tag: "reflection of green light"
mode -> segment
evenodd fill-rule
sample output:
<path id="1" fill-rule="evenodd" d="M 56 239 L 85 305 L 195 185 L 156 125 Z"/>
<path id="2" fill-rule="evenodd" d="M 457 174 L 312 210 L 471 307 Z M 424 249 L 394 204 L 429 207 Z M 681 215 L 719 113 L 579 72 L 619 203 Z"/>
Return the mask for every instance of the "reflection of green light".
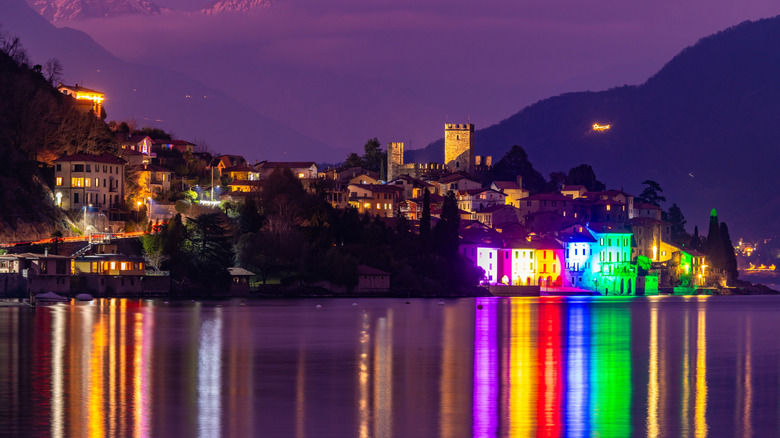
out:
<path id="1" fill-rule="evenodd" d="M 631 418 L 632 386 L 631 374 L 632 370 L 631 354 L 630 315 L 628 309 L 594 306 L 591 321 L 592 346 L 589 361 L 591 395 L 590 412 L 590 431 L 593 436 L 632 436 Z"/>

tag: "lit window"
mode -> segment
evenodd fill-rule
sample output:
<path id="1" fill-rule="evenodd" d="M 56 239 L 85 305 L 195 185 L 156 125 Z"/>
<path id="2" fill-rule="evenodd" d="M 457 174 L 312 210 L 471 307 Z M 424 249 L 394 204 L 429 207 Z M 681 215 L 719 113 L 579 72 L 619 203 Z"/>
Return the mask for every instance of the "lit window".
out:
<path id="1" fill-rule="evenodd" d="M 95 187 L 100 187 L 100 180 L 99 178 L 95 178 Z"/>
<path id="2" fill-rule="evenodd" d="M 120 270 L 126 270 L 126 264 L 125 262 L 121 262 L 120 265 Z"/>
<path id="3" fill-rule="evenodd" d="M 110 262 L 110 268 L 111 270 L 115 270 L 116 268 L 116 262 Z"/>
<path id="4" fill-rule="evenodd" d="M 61 186 L 62 184 L 62 177 L 57 177 L 56 180 L 56 184 L 57 186 Z"/>
<path id="5" fill-rule="evenodd" d="M 305 176 L 304 173 L 299 173 L 298 176 L 299 179 L 305 178 L 303 177 Z"/>
<path id="6" fill-rule="evenodd" d="M 85 185 L 85 187 L 91 187 L 91 180 L 90 178 L 86 178 L 84 179 Z"/>

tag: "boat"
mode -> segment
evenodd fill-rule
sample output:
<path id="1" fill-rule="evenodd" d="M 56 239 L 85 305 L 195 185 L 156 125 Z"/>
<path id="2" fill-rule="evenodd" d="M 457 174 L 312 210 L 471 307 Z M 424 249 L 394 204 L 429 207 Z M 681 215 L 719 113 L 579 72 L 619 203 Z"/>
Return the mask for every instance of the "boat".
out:
<path id="1" fill-rule="evenodd" d="M 47 292 L 45 293 L 40 293 L 35 295 L 34 299 L 35 303 L 50 303 L 67 302 L 68 300 L 67 298 L 57 294 L 53 292 Z"/>
<path id="2" fill-rule="evenodd" d="M 91 301 L 94 299 L 93 296 L 87 293 L 76 294 L 75 299 L 78 301 Z"/>

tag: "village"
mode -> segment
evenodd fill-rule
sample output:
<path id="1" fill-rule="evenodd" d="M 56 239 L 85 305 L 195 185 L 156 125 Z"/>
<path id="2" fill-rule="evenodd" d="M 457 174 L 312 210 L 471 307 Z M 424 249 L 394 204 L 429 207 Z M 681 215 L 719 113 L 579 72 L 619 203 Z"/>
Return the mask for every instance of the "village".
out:
<path id="1" fill-rule="evenodd" d="M 562 185 L 557 192 L 532 194 L 523 187 L 522 175 L 510 181 L 481 182 L 481 176 L 493 166 L 492 157 L 474 155 L 474 124 L 444 124 L 444 163 L 405 163 L 403 142 L 390 142 L 379 172 L 358 167 L 321 168 L 314 162 L 249 162 L 240 155 L 214 155 L 187 141 L 142 133 L 131 134 L 129 127 L 113 124 L 118 153 L 89 154 L 77 153 L 54 158 L 53 203 L 72 214 L 79 229 L 74 232 L 85 239 L 72 254 L 57 250 L 40 253 L 11 253 L 0 255 L 0 267 L 5 295 L 20 291 L 27 293 L 87 291 L 100 296 L 165 295 L 170 287 L 164 274 L 149 269 L 148 261 L 139 255 L 123 254 L 115 238 L 129 232 L 152 231 L 178 214 L 185 218 L 216 211 L 225 203 L 240 204 L 256 196 L 275 169 L 289 169 L 307 192 L 320 196 L 336 210 L 355 209 L 359 215 L 391 223 L 403 216 L 418 233 L 424 216 L 433 223 L 441 218 L 445 198 L 451 193 L 458 202 L 458 253 L 485 272 L 481 284 L 494 295 L 590 294 L 613 295 L 696 294 L 727 286 L 728 276 L 721 270 L 711 269 L 704 254 L 672 240 L 671 224 L 663 220 L 662 208 L 619 190 L 590 191 L 583 185 Z M 371 266 L 361 264 L 354 293 L 384 293 L 393 288 L 391 274 Z M 84 111 L 100 114 L 105 95 L 80 86 L 59 86 L 59 91 L 74 98 Z M 229 268 L 233 283 L 228 295 L 248 295 L 254 273 L 238 266 Z"/>

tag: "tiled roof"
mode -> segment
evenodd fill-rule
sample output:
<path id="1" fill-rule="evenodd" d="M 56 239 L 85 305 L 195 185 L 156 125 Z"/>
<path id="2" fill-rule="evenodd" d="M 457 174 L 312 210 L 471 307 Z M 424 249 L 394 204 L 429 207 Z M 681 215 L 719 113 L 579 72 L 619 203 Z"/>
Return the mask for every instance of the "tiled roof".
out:
<path id="1" fill-rule="evenodd" d="M 632 232 L 620 226 L 610 223 L 602 223 L 592 222 L 587 225 L 587 227 L 594 232 L 602 234 L 630 234 Z"/>
<path id="2" fill-rule="evenodd" d="M 451 174 L 440 179 L 438 182 L 444 184 L 453 182 L 458 181 L 462 179 L 466 179 L 474 182 L 478 182 L 471 178 L 467 175 L 461 172 L 457 173 Z"/>
<path id="3" fill-rule="evenodd" d="M 541 194 L 532 195 L 528 197 L 519 199 L 519 201 L 537 200 L 540 201 L 573 201 L 570 197 L 557 193 L 539 193 Z"/>
<path id="4" fill-rule="evenodd" d="M 289 167 L 287 168 L 307 168 L 317 164 L 313 161 L 305 162 L 272 162 L 266 161 L 258 164 L 257 167 L 264 168 Z"/>
<path id="5" fill-rule="evenodd" d="M 509 205 L 503 204 L 496 204 L 498 205 L 493 205 L 485 208 L 477 212 L 477 214 L 482 213 L 493 213 L 495 212 L 503 209 L 507 209 L 516 210 L 515 207 Z"/>
<path id="6" fill-rule="evenodd" d="M 496 187 L 500 190 L 520 190 L 523 188 L 518 185 L 516 181 L 494 181 L 493 184 Z"/>
<path id="7" fill-rule="evenodd" d="M 384 275 L 382 276 L 390 275 L 390 273 L 365 265 L 359 265 L 358 268 L 358 275 Z"/>
<path id="8" fill-rule="evenodd" d="M 124 160 L 111 154 L 105 153 L 98 155 L 79 153 L 67 155 L 54 160 L 56 162 L 94 162 L 110 164 L 125 164 Z"/>
<path id="9" fill-rule="evenodd" d="M 223 172 L 255 172 L 257 171 L 253 168 L 245 165 L 237 165 L 233 166 L 227 167 L 223 169 Z"/>
<path id="10" fill-rule="evenodd" d="M 652 204 L 646 203 L 634 203 L 634 209 L 658 210 L 662 209 L 658 206 Z"/>

